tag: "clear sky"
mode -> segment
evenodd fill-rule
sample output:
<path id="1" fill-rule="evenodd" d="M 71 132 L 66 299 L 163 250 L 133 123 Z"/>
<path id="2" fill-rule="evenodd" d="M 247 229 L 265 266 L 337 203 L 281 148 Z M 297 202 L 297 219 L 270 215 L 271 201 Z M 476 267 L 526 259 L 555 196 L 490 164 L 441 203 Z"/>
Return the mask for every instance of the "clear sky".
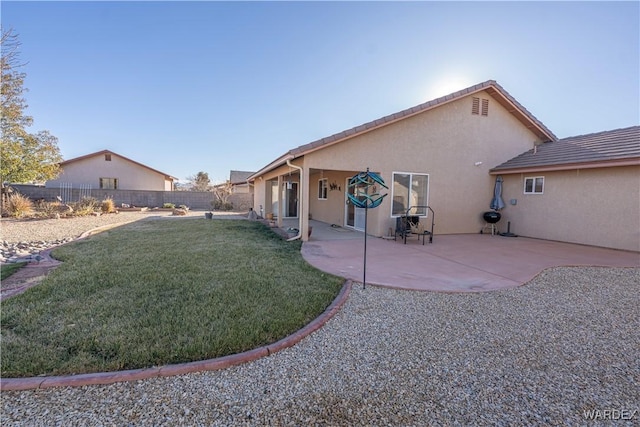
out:
<path id="1" fill-rule="evenodd" d="M 228 179 L 230 169 L 256 171 L 290 149 L 493 78 L 560 138 L 636 125 L 640 119 L 640 2 L 78 2 L 1 2 L 2 29 L 14 28 L 22 44 L 21 59 L 25 64 L 28 112 L 35 119 L 31 132 L 47 130 L 57 137 L 64 159 L 108 149 L 181 179 L 203 170 L 216 182 Z"/>

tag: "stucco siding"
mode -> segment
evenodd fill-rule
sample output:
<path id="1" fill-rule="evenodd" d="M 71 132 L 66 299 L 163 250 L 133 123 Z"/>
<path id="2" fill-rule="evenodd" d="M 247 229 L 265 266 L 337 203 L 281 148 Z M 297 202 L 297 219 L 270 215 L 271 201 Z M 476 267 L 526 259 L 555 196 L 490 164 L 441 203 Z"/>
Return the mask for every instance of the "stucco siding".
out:
<path id="1" fill-rule="evenodd" d="M 436 212 L 436 232 L 442 234 L 479 232 L 482 225 L 481 213 L 488 210 L 493 191 L 494 179 L 488 173 L 489 169 L 531 148 L 537 138 L 507 111 L 485 93 L 476 95 L 490 100 L 489 116 L 471 115 L 471 95 L 453 102 L 306 155 L 305 161 L 312 169 L 359 171 L 369 168 L 379 173 L 388 184 L 392 183 L 393 172 L 425 173 L 429 175 L 429 204 Z M 391 215 L 391 193 L 382 205 L 370 213 L 369 232 L 376 235 L 384 235 L 395 222 Z"/>
<path id="2" fill-rule="evenodd" d="M 172 190 L 170 180 L 166 180 L 163 175 L 131 162 L 112 153 L 110 161 L 106 161 L 104 155 L 99 155 L 79 160 L 62 166 L 62 171 L 58 178 L 47 182 L 46 187 L 59 187 L 61 183 L 70 183 L 75 187 L 83 185 L 96 189 L 100 189 L 100 178 L 116 178 L 118 182 L 118 189 L 125 190 L 143 190 L 166 191 Z"/>
<path id="3" fill-rule="evenodd" d="M 507 175 L 503 175 L 504 181 L 503 197 L 507 206 L 502 212 L 504 217 L 500 222 L 501 231 L 511 220 L 512 233 L 524 236 L 635 251 L 640 251 L 640 166 L 635 166 Z M 524 178 L 544 175 L 544 190 L 542 194 L 524 194 Z M 515 198 L 517 205 L 511 205 L 509 201 Z"/>
<path id="4" fill-rule="evenodd" d="M 346 198 L 345 194 L 346 188 L 346 179 L 356 174 L 337 171 L 324 171 L 321 173 L 315 173 L 310 176 L 310 207 L 309 211 L 313 219 L 319 220 L 331 224 L 344 225 L 345 216 Z M 322 178 L 326 178 L 329 186 L 334 185 L 338 187 L 333 189 L 328 188 L 326 201 L 318 199 L 318 181 Z"/>

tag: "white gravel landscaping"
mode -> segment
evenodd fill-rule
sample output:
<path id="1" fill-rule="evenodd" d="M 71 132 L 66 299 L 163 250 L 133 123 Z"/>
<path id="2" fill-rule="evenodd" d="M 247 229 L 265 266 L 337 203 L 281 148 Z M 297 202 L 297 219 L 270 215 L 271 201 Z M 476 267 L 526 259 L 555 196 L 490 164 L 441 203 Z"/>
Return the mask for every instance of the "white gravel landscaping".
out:
<path id="1" fill-rule="evenodd" d="M 616 421 L 617 425 L 638 425 L 640 418 L 640 378 L 640 270 L 628 268 L 557 268 L 543 272 L 527 285 L 508 290 L 470 294 L 445 294 L 354 286 L 346 305 L 322 328 L 292 347 L 254 362 L 223 370 L 108 385 L 2 393 L 2 425 L 133 425 L 140 426 L 173 425 L 394 425 L 505 425 L 594 425 L 589 416 L 601 422 Z"/>

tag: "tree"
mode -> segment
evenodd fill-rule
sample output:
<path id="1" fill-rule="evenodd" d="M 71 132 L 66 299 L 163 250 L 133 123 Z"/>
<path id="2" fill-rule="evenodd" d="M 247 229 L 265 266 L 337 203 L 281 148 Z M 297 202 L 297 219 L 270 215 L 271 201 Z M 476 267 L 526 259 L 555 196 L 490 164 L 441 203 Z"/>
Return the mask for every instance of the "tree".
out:
<path id="1" fill-rule="evenodd" d="M 209 191 L 210 187 L 210 180 L 207 173 L 202 171 L 193 176 L 188 178 L 191 183 L 192 187 L 191 186 L 191 191 Z"/>
<path id="2" fill-rule="evenodd" d="M 214 192 L 216 199 L 214 202 L 214 208 L 219 209 L 227 210 L 231 210 L 233 207 L 229 200 L 233 192 L 233 186 L 230 180 L 227 180 L 225 183 L 214 186 Z"/>
<path id="3" fill-rule="evenodd" d="M 0 152 L 0 180 L 4 189 L 4 182 L 19 182 L 44 181 L 55 178 L 59 172 L 59 163 L 63 160 L 57 144 L 58 139 L 47 131 L 42 131 L 35 133 L 30 133 L 25 129 L 33 125 L 33 118 L 25 114 L 24 110 L 28 107 L 22 94 L 27 90 L 23 87 L 26 74 L 17 70 L 24 65 L 18 61 L 20 43 L 17 35 L 11 30 L 7 31 L 1 30 L 1 68 L 2 75 L 0 99 L 1 109 L 0 128 L 2 132 Z"/>

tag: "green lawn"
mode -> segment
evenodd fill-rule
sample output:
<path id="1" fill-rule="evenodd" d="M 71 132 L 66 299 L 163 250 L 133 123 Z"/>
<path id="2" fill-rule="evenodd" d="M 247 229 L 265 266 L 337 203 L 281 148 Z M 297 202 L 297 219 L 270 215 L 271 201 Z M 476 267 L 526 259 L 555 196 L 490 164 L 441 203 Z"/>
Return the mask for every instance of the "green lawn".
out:
<path id="1" fill-rule="evenodd" d="M 4 264 L 0 266 L 0 280 L 4 280 L 9 277 L 27 264 L 26 262 L 18 262 L 20 263 L 16 263 Z"/>
<path id="2" fill-rule="evenodd" d="M 308 265 L 300 255 L 300 242 L 285 242 L 261 223 L 236 220 L 174 219 L 142 221 L 126 225 L 56 249 L 52 256 L 65 262 L 39 285 L 20 295 L 1 302 L 1 376 L 6 377 L 74 374 L 139 368 L 206 359 L 240 352 L 276 341 L 299 329 L 323 312 L 339 292 L 343 280 L 321 272 Z"/>

